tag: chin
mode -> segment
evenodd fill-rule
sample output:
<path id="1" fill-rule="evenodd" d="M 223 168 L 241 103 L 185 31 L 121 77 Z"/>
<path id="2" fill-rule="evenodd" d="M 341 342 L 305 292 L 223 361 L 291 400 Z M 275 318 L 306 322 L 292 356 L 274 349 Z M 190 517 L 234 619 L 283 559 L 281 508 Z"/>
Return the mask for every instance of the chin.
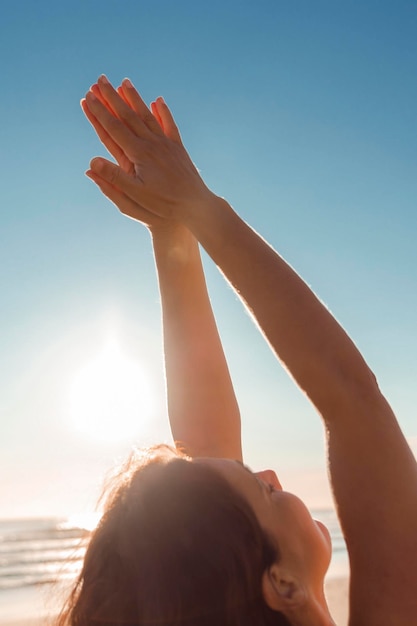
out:
<path id="1" fill-rule="evenodd" d="M 328 563 L 327 568 L 330 564 L 330 563 L 332 552 L 332 546 L 331 537 L 330 533 L 328 529 L 322 522 L 318 520 L 314 520 L 324 540 L 324 543 L 327 550 L 328 556 Z"/>
<path id="2" fill-rule="evenodd" d="M 327 542 L 331 545 L 331 538 L 330 533 L 328 529 L 322 522 L 318 520 L 314 520 L 316 524 L 325 538 L 326 538 Z"/>

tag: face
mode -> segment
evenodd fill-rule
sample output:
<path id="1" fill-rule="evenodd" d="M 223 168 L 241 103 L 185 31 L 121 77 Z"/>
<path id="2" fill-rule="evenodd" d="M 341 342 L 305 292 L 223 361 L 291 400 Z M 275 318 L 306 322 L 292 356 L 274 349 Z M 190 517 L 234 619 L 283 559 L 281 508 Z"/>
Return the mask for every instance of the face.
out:
<path id="1" fill-rule="evenodd" d="M 210 459 L 197 460 L 211 466 L 222 474 L 234 488 L 244 496 L 251 506 L 262 528 L 277 542 L 281 556 L 280 562 L 297 574 L 312 586 L 321 586 L 330 561 L 331 551 L 330 535 L 324 525 L 313 520 L 307 508 L 299 498 L 292 494 L 283 490 L 274 472 L 269 470 L 255 474 L 237 461 L 226 459 Z"/>

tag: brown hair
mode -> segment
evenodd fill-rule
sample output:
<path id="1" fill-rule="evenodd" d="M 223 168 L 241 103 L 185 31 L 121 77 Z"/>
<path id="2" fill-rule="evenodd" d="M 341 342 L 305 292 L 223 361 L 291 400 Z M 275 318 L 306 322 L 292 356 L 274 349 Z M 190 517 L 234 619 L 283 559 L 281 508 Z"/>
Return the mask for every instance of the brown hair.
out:
<path id="1" fill-rule="evenodd" d="M 263 599 L 261 589 L 262 574 L 278 557 L 277 549 L 261 529 L 253 511 L 244 498 L 215 470 L 202 464 L 192 463 L 189 458 L 166 446 L 159 446 L 139 455 L 134 454 L 118 475 L 106 498 L 104 514 L 92 537 L 85 556 L 84 565 L 66 606 L 58 620 L 57 626 L 273 626 L 289 626 L 284 616 L 269 609 Z"/>

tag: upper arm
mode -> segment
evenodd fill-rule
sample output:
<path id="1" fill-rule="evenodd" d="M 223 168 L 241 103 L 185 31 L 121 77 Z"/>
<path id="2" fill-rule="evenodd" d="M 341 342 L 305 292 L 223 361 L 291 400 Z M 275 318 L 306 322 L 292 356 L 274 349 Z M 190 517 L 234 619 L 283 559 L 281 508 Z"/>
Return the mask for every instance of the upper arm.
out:
<path id="1" fill-rule="evenodd" d="M 357 389 L 338 409 L 346 414 L 341 419 L 329 420 L 327 424 L 330 472 L 337 509 L 348 548 L 351 570 L 351 624 L 368 626 L 409 625 L 417 622 L 417 465 L 414 457 L 387 402 L 375 384 L 362 389 Z"/>

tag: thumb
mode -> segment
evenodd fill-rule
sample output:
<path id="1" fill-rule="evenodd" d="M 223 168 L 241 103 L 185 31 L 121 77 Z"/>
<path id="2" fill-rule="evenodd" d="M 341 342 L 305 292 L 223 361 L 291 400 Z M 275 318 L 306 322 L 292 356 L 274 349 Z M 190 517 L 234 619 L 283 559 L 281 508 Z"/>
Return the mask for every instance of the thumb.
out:
<path id="1" fill-rule="evenodd" d="M 90 163 L 90 168 L 91 172 L 118 190 L 122 192 L 135 203 L 139 204 L 142 208 L 162 217 L 170 217 L 170 215 L 164 215 L 153 209 L 155 202 L 155 193 L 146 189 L 145 185 L 138 175 L 134 176 L 127 173 L 119 166 L 101 157 L 94 157 Z"/>
<path id="2" fill-rule="evenodd" d="M 133 200 L 140 203 L 141 187 L 139 180 L 125 172 L 121 167 L 110 161 L 101 157 L 96 157 L 91 160 L 90 165 L 90 170 L 102 179 L 116 188 L 122 191 L 126 194 Z"/>

